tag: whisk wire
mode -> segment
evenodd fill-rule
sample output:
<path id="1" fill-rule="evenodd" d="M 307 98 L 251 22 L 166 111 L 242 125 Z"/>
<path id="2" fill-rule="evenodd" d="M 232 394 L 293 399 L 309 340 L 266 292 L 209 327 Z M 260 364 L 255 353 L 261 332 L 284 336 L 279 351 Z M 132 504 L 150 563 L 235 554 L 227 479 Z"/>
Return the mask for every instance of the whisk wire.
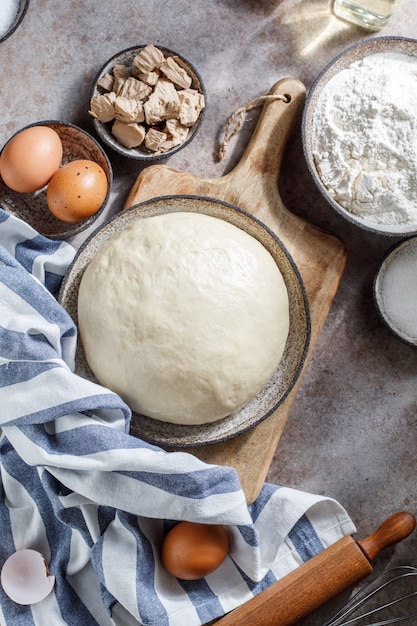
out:
<path id="1" fill-rule="evenodd" d="M 399 604 L 407 600 L 417 596 L 417 591 L 403 594 L 388 601 L 378 607 L 367 610 L 365 604 L 398 581 L 413 577 L 417 575 L 417 567 L 407 564 L 392 567 L 387 569 L 365 585 L 347 601 L 335 615 L 322 626 L 349 626 L 367 618 L 371 618 L 382 611 Z M 367 622 L 367 626 L 387 626 L 391 624 L 397 624 L 406 620 L 417 617 L 417 611 L 385 619 L 375 622 Z M 354 617 L 351 616 L 361 608 L 365 609 L 363 613 Z M 388 576 L 388 580 L 380 582 Z"/>

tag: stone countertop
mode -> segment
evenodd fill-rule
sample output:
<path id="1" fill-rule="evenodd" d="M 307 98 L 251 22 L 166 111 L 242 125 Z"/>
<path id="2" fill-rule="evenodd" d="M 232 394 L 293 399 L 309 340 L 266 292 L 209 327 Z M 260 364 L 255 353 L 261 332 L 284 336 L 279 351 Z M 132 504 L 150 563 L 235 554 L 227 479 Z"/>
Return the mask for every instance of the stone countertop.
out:
<path id="1" fill-rule="evenodd" d="M 226 158 L 219 162 L 216 156 L 227 118 L 238 108 L 267 92 L 278 79 L 289 76 L 299 79 L 309 88 L 322 69 L 344 48 L 375 35 L 335 19 L 329 0 L 220 0 L 208 1 L 127 0 L 118 3 L 111 0 L 32 0 L 20 28 L 0 46 L 0 74 L 1 146 L 17 130 L 34 121 L 54 119 L 76 124 L 95 134 L 87 112 L 90 85 L 99 67 L 117 51 L 138 44 L 154 43 L 177 51 L 192 62 L 202 76 L 207 92 L 207 109 L 203 124 L 193 143 L 166 161 L 169 166 L 205 177 L 220 177 L 237 163 L 257 119 L 257 111 L 250 113 L 238 137 L 232 140 Z M 373 276 L 384 253 L 397 240 L 360 230 L 333 212 L 322 198 L 311 179 L 303 157 L 300 131 L 298 127 L 288 146 L 279 183 L 282 199 L 290 211 L 343 238 L 348 250 L 348 264 L 325 325 L 312 356 L 268 474 L 268 481 L 334 497 L 347 509 L 358 528 L 358 538 L 368 535 L 382 520 L 398 510 L 417 511 L 417 430 L 415 426 L 417 407 L 417 350 L 400 342 L 382 324 L 375 309 L 372 292 Z M 110 205 L 103 219 L 120 210 L 142 165 L 111 154 L 115 182 Z M 388 25 L 376 35 L 417 37 L 417 17 L 414 0 L 402 0 Z M 377 560 L 376 570 L 414 558 L 417 534 L 383 553 Z M 332 603 L 302 623 L 313 626 L 322 623 L 333 609 Z"/>

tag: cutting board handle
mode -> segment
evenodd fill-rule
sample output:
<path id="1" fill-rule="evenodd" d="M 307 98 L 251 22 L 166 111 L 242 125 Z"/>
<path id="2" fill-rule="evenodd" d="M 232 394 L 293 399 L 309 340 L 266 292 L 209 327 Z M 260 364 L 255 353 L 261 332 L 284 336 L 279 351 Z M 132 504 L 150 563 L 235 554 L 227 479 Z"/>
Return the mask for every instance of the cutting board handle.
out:
<path id="1" fill-rule="evenodd" d="M 411 513 L 405 512 L 398 512 L 388 518 L 369 536 L 357 542 L 360 547 L 369 560 L 373 560 L 382 549 L 395 544 L 407 537 L 415 529 L 416 523 L 416 519 Z"/>
<path id="2" fill-rule="evenodd" d="M 272 95 L 277 95 L 285 97 L 285 99 L 269 100 L 264 104 L 256 127 L 241 159 L 233 171 L 233 175 L 242 181 L 242 170 L 249 170 L 252 178 L 254 172 L 264 178 L 270 176 L 276 179 L 279 172 L 287 141 L 295 126 L 298 122 L 305 103 L 306 89 L 303 83 L 293 78 L 284 78 L 275 83 L 268 93 Z"/>

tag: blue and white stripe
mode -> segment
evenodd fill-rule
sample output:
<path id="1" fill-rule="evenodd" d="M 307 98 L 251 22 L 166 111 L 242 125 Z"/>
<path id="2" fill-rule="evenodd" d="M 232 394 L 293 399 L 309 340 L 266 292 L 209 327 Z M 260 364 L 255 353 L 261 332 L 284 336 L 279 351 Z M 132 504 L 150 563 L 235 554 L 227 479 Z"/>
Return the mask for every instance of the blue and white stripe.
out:
<path id="1" fill-rule="evenodd" d="M 54 592 L 39 604 L 26 607 L 15 605 L 0 588 L 0 625 L 137 626 L 191 626 L 206 623 L 241 604 L 340 537 L 356 530 L 344 509 L 334 500 L 272 485 L 265 485 L 257 501 L 248 507 L 236 473 L 232 468 L 207 465 L 185 451 L 169 453 L 129 435 L 130 410 L 115 393 L 73 374 L 77 330 L 54 296 L 76 251 L 68 243 L 49 240 L 18 219 L 0 210 L 0 470 L 1 474 L 0 527 L 0 567 L 11 553 L 26 546 L 39 550 L 46 557 L 51 573 L 57 577 Z M 230 533 L 232 550 L 220 568 L 202 581 L 181 582 L 168 574 L 159 561 L 159 548 L 166 530 L 180 519 L 227 525 Z"/>

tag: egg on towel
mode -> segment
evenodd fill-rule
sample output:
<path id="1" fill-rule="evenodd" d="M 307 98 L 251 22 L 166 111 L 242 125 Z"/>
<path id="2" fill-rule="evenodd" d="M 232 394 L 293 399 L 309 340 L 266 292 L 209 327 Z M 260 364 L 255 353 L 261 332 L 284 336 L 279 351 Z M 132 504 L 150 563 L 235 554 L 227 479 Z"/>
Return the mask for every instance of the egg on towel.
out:
<path id="1" fill-rule="evenodd" d="M 207 576 L 218 568 L 226 557 L 229 550 L 229 538 L 226 530 L 223 525 L 194 523 L 187 521 L 183 521 L 174 526 L 167 534 L 164 539 L 161 550 L 161 559 L 166 569 L 174 576 L 183 580 L 196 580 Z"/>

